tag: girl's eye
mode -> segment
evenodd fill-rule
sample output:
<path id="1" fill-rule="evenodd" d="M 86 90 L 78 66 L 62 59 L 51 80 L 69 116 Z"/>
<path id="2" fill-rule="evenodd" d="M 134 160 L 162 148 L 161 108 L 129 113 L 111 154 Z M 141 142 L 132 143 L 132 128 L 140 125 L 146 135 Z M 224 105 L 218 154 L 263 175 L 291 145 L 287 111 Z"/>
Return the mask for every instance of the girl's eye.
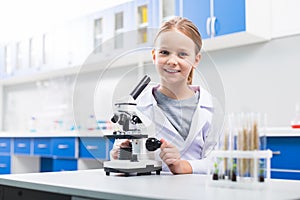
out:
<path id="1" fill-rule="evenodd" d="M 179 57 L 183 57 L 188 56 L 188 54 L 184 52 L 180 52 L 179 54 L 178 52 Z"/>
<path id="2" fill-rule="evenodd" d="M 169 55 L 169 52 L 165 50 L 161 50 L 160 52 L 159 50 L 159 54 L 164 55 Z"/>

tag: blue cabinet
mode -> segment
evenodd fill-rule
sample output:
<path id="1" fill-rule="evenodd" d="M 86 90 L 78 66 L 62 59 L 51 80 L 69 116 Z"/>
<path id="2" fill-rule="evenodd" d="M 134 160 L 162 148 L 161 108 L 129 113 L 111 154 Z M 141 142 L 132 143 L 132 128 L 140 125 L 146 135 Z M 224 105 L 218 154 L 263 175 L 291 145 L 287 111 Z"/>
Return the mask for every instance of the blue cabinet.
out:
<path id="1" fill-rule="evenodd" d="M 98 159 L 99 160 L 105 160 L 109 159 L 109 151 L 112 149 L 114 141 L 103 137 L 85 137 L 79 138 L 75 136 L 57 137 L 52 137 L 49 136 L 45 137 L 24 137 L 4 138 L 0 138 L 0 174 L 36 172 L 41 171 L 41 172 L 60 171 L 73 170 L 82 169 L 81 162 L 78 163 L 78 159 L 81 158 L 88 163 L 92 160 Z M 85 165 L 84 165 L 84 170 L 90 167 Z M 11 159 L 13 155 L 18 156 L 12 159 Z M 33 155 L 35 157 L 28 158 Z M 92 159 L 90 160 L 84 160 L 86 159 Z"/>
<path id="2" fill-rule="evenodd" d="M 0 155 L 0 174 L 9 174 L 11 171 L 11 156 L 9 155 Z"/>
<path id="3" fill-rule="evenodd" d="M 11 145 L 11 139 L 9 138 L 0 138 L 0 154 L 8 154 L 10 153 Z"/>
<path id="4" fill-rule="evenodd" d="M 11 170 L 11 158 L 10 154 L 11 150 L 11 139 L 9 138 L 0 138 L 0 174 L 9 174 Z"/>
<path id="5" fill-rule="evenodd" d="M 203 39 L 237 32 L 246 31 L 245 10 L 245 0 L 194 0 L 190 0 L 183 3 L 183 16 L 193 21 L 198 27 Z"/>
<path id="6" fill-rule="evenodd" d="M 14 141 L 14 154 L 20 154 L 27 155 L 25 154 L 29 155 L 31 152 L 31 138 L 15 138 Z"/>
<path id="7" fill-rule="evenodd" d="M 67 158 L 73 158 L 77 157 L 76 152 L 76 138 L 68 137 L 64 137 L 60 138 L 53 138 L 51 139 L 52 143 L 52 156 L 56 157 Z"/>
<path id="8" fill-rule="evenodd" d="M 237 32 L 241 32 L 246 30 L 246 20 L 245 16 L 246 12 L 245 7 L 245 0 L 214 0 L 213 9 L 214 15 L 212 19 L 211 26 L 211 30 L 215 29 L 215 36 L 229 34 Z M 215 20 L 215 23 L 212 21 Z"/>
<path id="9" fill-rule="evenodd" d="M 271 150 L 276 153 L 271 160 L 271 167 L 272 169 L 271 174 L 271 178 L 287 179 L 291 179 L 300 180 L 300 164 L 299 160 L 300 150 L 300 137 L 268 137 L 267 140 L 267 148 Z"/>
<path id="10" fill-rule="evenodd" d="M 82 158 L 95 159 L 108 160 L 109 158 L 109 153 L 113 146 L 114 141 L 106 138 L 100 137 L 84 137 L 79 139 L 79 157 Z"/>
<path id="11" fill-rule="evenodd" d="M 34 140 L 34 155 L 41 156 L 51 156 L 51 138 L 36 138 L 32 139 Z"/>
<path id="12" fill-rule="evenodd" d="M 77 170 L 77 159 L 70 159 L 52 158 L 41 158 L 41 164 L 40 166 L 41 172 L 48 172 L 65 171 L 70 171 Z"/>
<path id="13" fill-rule="evenodd" d="M 77 170 L 77 153 L 76 155 L 77 149 L 77 138 L 73 137 L 58 137 L 56 138 L 40 138 L 36 140 L 36 145 L 37 149 L 36 154 L 38 154 L 42 156 L 40 160 L 40 166 L 41 172 L 60 171 L 73 170 Z"/>
<path id="14" fill-rule="evenodd" d="M 185 1 L 185 3 L 183 5 L 183 16 L 191 20 L 198 28 L 203 39 L 209 38 L 211 36 L 210 35 L 207 31 L 207 20 L 211 19 L 210 18 L 210 0 L 188 0 L 190 1 Z"/>

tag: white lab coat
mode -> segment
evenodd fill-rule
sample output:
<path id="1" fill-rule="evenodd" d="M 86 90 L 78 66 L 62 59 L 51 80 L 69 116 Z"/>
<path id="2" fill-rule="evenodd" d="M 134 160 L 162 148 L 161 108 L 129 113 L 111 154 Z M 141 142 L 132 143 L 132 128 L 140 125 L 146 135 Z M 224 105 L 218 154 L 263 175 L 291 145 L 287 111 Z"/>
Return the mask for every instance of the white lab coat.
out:
<path id="1" fill-rule="evenodd" d="M 158 139 L 164 138 L 167 141 L 175 145 L 179 150 L 181 155 L 181 159 L 187 160 L 191 165 L 194 173 L 207 173 L 208 169 L 212 168 L 212 163 L 211 159 L 205 157 L 205 151 L 209 151 L 216 146 L 214 142 L 210 144 L 205 144 L 207 135 L 208 135 L 211 125 L 213 112 L 213 108 L 212 97 L 207 91 L 202 88 L 198 86 L 190 86 L 194 91 L 198 90 L 200 93 L 200 97 L 197 108 L 194 113 L 190 129 L 188 136 L 185 141 L 182 137 L 173 126 L 166 117 L 163 112 L 158 106 L 156 101 L 153 95 L 153 90 L 155 90 L 160 86 L 158 85 L 153 87 L 149 87 L 138 97 L 137 102 L 137 109 L 153 123 L 147 124 L 148 130 L 155 133 L 152 135 Z M 167 171 L 169 170 L 167 166 L 163 164 L 163 170 Z M 159 156 L 159 150 L 157 150 L 156 159 L 160 159 Z M 206 149 L 203 149 L 205 145 Z M 148 133 L 150 136 L 152 134 Z"/>

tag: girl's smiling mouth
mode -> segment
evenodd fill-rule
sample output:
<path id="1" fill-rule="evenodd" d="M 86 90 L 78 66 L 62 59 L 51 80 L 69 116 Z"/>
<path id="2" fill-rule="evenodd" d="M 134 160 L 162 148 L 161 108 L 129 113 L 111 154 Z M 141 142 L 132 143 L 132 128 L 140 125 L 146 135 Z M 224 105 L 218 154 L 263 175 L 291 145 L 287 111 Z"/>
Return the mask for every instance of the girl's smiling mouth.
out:
<path id="1" fill-rule="evenodd" d="M 163 70 L 169 73 L 176 73 L 180 72 L 180 70 L 170 69 L 165 69 Z"/>

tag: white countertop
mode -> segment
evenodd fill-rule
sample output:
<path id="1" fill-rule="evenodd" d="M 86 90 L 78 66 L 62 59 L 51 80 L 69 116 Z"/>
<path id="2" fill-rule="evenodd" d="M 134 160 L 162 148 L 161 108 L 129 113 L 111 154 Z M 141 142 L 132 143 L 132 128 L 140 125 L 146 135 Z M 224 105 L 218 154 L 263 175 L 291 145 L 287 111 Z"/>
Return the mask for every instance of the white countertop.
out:
<path id="1" fill-rule="evenodd" d="M 107 134 L 112 134 L 113 132 L 113 130 L 100 130 L 84 131 L 80 131 L 74 130 L 76 131 L 45 131 L 39 132 L 19 131 L 8 131 L 10 132 L 4 131 L 0 132 L 0 138 L 9 137 L 102 137 Z"/>
<path id="2" fill-rule="evenodd" d="M 300 199 L 300 181 L 284 180 L 271 180 L 266 184 L 264 189 L 239 189 L 215 187 L 207 185 L 207 175 L 174 175 L 168 174 L 145 176 L 131 176 L 127 177 L 112 173 L 109 177 L 101 168 L 96 170 L 89 170 L 62 172 L 36 173 L 28 174 L 0 175 L 0 185 L 12 186 L 69 195 L 89 198 L 114 199 L 118 200 L 121 199 L 158 199 L 162 200 L 167 199 L 183 199 L 187 200 L 198 199 L 207 200 L 205 199 L 222 200 L 226 199 L 235 200 L 247 200 L 260 199 L 269 200 L 296 199 Z"/>

